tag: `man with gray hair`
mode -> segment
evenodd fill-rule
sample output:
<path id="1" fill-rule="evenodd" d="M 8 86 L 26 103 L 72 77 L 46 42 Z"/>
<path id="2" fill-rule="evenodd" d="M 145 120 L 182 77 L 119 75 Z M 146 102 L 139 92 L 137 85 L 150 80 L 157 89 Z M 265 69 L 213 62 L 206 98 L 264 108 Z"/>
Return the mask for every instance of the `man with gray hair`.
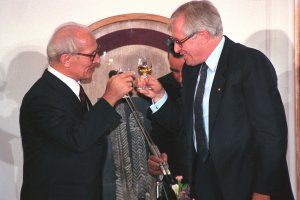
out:
<path id="1" fill-rule="evenodd" d="M 152 119 L 164 126 L 175 133 L 182 128 L 186 138 L 185 145 L 187 149 L 187 178 L 192 186 L 193 196 L 196 200 L 293 200 L 286 159 L 287 141 L 287 126 L 283 104 L 277 86 L 277 77 L 274 67 L 266 56 L 259 51 L 234 42 L 224 35 L 221 18 L 218 11 L 210 1 L 190 1 L 179 7 L 172 15 L 170 21 L 171 39 L 175 42 L 174 51 L 183 55 L 185 62 L 182 71 L 182 104 L 178 104 L 172 100 L 154 77 L 149 77 L 147 85 L 153 90 L 139 90 L 139 92 L 151 98 L 155 102 L 152 108 Z M 149 161 L 149 171 L 154 175 L 161 174 L 159 164 L 165 160 L 166 156 L 162 154 L 161 158 L 152 156 Z"/>
<path id="2" fill-rule="evenodd" d="M 132 90 L 132 85 L 134 72 L 128 72 L 114 76 L 108 80 L 104 94 L 93 106 L 85 94 L 80 83 L 81 80 L 91 79 L 96 66 L 100 63 L 99 47 L 94 36 L 86 26 L 74 23 L 68 23 L 59 27 L 54 33 L 48 44 L 47 50 L 49 65 L 42 76 L 30 89 L 23 98 L 20 113 L 20 124 L 24 156 L 23 181 L 21 192 L 21 200 L 102 200 L 102 170 L 106 158 L 107 146 L 107 135 L 120 123 L 120 117 L 113 107 L 119 99 Z"/>

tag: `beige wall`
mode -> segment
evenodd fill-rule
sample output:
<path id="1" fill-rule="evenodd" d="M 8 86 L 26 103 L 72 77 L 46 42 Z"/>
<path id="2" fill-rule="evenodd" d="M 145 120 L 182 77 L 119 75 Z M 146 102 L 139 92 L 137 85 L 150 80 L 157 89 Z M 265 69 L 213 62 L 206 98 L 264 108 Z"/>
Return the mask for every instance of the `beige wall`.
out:
<path id="1" fill-rule="evenodd" d="M 89 25 L 99 20 L 110 16 L 128 13 L 149 13 L 169 17 L 174 8 L 187 1 L 183 0 L 113 0 L 106 1 L 102 0 L 87 0 L 83 1 L 75 0 L 71 1 L 65 0 L 44 1 L 38 0 L 0 0 L 0 23 L 1 27 L 0 36 L 0 153 L 0 200 L 19 200 L 19 192 L 22 181 L 22 151 L 18 119 L 20 103 L 24 94 L 32 84 L 41 74 L 47 63 L 45 52 L 48 39 L 52 33 L 53 29 L 63 22 L 74 21 Z M 233 40 L 261 50 L 271 59 L 277 71 L 280 90 L 285 107 L 289 128 L 289 146 L 287 158 L 294 192 L 296 191 L 295 136 L 295 119 L 294 112 L 295 108 L 294 93 L 294 0 L 280 0 L 212 0 L 219 9 L 224 22 L 224 33 Z"/>

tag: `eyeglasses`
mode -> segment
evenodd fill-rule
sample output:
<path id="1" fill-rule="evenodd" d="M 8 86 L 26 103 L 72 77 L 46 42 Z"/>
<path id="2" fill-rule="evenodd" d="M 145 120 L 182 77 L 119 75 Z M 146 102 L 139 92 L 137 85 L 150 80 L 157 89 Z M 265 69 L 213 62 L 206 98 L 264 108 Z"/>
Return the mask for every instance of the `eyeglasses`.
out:
<path id="1" fill-rule="evenodd" d="M 83 56 L 90 57 L 90 60 L 93 62 L 97 54 L 98 55 L 100 56 L 100 49 L 101 47 L 102 46 L 98 45 L 96 50 L 92 53 L 91 54 L 79 53 L 72 53 L 75 55 L 79 55 Z"/>
<path id="2" fill-rule="evenodd" d="M 194 33 L 191 34 L 184 38 L 180 40 L 176 38 L 172 37 L 170 37 L 170 40 L 177 44 L 181 47 L 182 47 L 184 42 L 185 42 L 191 38 L 196 34 Z"/>

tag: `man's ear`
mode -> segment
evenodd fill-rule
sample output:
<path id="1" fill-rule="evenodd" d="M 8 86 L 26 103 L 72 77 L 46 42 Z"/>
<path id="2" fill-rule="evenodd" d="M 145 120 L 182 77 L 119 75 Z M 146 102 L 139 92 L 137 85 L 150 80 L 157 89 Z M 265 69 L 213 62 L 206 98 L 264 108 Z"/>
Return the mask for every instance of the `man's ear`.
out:
<path id="1" fill-rule="evenodd" d="M 67 68 L 70 68 L 71 64 L 69 63 L 71 63 L 71 59 L 72 55 L 70 54 L 62 54 L 60 57 L 60 63 Z"/>
<path id="2" fill-rule="evenodd" d="M 200 35 L 203 40 L 203 43 L 207 43 L 210 39 L 210 35 L 208 31 L 202 31 L 198 33 L 200 34 Z"/>

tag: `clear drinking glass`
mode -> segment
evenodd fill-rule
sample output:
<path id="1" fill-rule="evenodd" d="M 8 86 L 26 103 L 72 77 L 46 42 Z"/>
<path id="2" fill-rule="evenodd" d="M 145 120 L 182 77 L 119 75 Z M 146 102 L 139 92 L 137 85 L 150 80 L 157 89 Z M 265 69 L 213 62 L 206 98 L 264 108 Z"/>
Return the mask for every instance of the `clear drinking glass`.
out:
<path id="1" fill-rule="evenodd" d="M 138 71 L 140 74 L 142 79 L 143 78 L 147 78 L 147 75 L 151 74 L 152 70 L 152 63 L 150 59 L 148 58 L 143 57 L 139 57 L 138 60 L 138 64 L 137 62 L 138 67 Z M 145 85 L 140 89 L 151 89 Z"/>

